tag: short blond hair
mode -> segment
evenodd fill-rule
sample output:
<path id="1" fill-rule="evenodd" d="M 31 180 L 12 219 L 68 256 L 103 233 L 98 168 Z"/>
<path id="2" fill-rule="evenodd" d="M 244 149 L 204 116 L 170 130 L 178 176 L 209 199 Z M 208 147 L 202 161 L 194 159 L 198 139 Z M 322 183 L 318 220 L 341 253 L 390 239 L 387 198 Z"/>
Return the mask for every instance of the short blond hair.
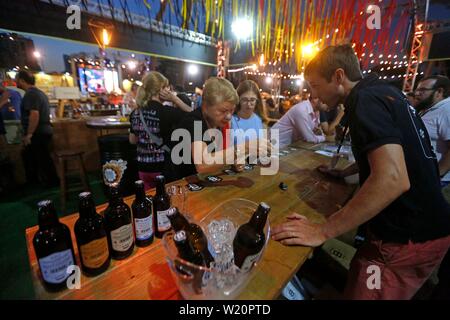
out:
<path id="1" fill-rule="evenodd" d="M 232 83 L 226 79 L 216 77 L 212 77 L 206 81 L 203 91 L 202 101 L 204 105 L 211 106 L 216 105 L 220 103 L 227 102 L 237 105 L 239 101 L 239 97 Z"/>
<path id="2" fill-rule="evenodd" d="M 361 80 L 363 77 L 360 68 L 360 63 L 351 45 L 345 45 L 329 46 L 321 51 L 310 61 L 306 67 L 305 72 L 306 77 L 313 73 L 317 73 L 324 78 L 330 83 L 336 70 L 340 68 L 344 70 L 345 74 L 349 80 L 355 82 Z"/>
<path id="3" fill-rule="evenodd" d="M 146 74 L 142 80 L 142 86 L 138 89 L 136 98 L 136 102 L 139 107 L 144 107 L 150 99 L 154 96 L 158 95 L 161 90 L 169 85 L 169 81 L 165 76 L 160 73 L 155 71 L 152 71 Z"/>

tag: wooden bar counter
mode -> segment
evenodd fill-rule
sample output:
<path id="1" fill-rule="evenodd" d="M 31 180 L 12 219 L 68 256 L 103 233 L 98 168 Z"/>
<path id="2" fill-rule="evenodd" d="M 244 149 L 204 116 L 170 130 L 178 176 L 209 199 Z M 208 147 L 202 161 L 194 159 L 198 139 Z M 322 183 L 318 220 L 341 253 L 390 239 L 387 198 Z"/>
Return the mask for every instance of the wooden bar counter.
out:
<path id="1" fill-rule="evenodd" d="M 276 176 L 260 176 L 260 167 L 255 167 L 254 170 L 233 176 L 220 174 L 224 181 L 212 184 L 204 183 L 206 188 L 199 192 L 189 192 L 187 199 L 188 212 L 198 221 L 221 203 L 229 199 L 244 198 L 258 203 L 263 201 L 269 204 L 272 209 L 269 215 L 269 221 L 272 226 L 282 222 L 291 212 L 298 212 L 317 222 L 323 221 L 324 217 L 333 213 L 348 201 L 355 190 L 355 186 L 347 185 L 343 182 L 325 177 L 314 169 L 319 165 L 329 163 L 330 159 L 311 150 L 309 145 L 302 143 L 294 146 L 297 150 L 287 149 L 291 153 L 280 158 L 280 170 Z M 182 299 L 165 260 L 165 252 L 160 240 L 155 238 L 153 244 L 145 248 L 136 248 L 134 252 L 128 259 L 121 261 L 112 260 L 111 266 L 106 272 L 96 277 L 82 276 L 80 290 L 67 290 L 57 293 L 50 293 L 45 290 L 40 280 L 39 270 L 32 243 L 33 236 L 37 230 L 37 226 L 25 230 L 30 264 L 33 276 L 33 283 L 37 299 L 145 299 Z M 252 300 L 275 299 L 279 296 L 283 288 L 311 254 L 313 249 L 308 247 L 286 247 L 271 239 L 255 274 L 239 298 Z M 71 229 L 75 252 L 79 260 L 73 230 L 78 213 L 60 219 Z M 288 190 L 284 191 L 279 188 L 281 181 L 288 185 Z M 124 201 L 130 205 L 134 197 L 127 197 Z M 97 207 L 98 212 L 102 212 L 107 204 Z M 189 182 L 195 182 L 196 177 L 189 177 Z M 186 180 L 176 182 L 186 184 Z M 152 189 L 148 194 L 155 194 Z M 339 165 L 345 165 L 342 160 Z"/>

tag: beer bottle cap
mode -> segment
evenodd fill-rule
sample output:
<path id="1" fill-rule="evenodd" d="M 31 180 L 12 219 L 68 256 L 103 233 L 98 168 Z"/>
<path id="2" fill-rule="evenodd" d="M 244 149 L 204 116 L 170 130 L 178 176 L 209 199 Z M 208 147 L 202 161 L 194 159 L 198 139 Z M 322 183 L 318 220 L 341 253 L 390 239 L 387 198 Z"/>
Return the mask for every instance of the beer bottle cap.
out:
<path id="1" fill-rule="evenodd" d="M 39 202 L 38 203 L 38 222 L 39 226 L 48 225 L 53 224 L 58 222 L 58 218 L 56 212 L 53 202 L 50 200 L 44 200 Z"/>
<path id="2" fill-rule="evenodd" d="M 262 202 L 258 205 L 265 211 L 269 211 L 271 208 L 267 203 L 263 202 Z"/>
<path id="3" fill-rule="evenodd" d="M 168 209 L 167 215 L 168 217 L 172 217 L 176 215 L 178 213 L 178 209 L 176 207 L 172 207 Z"/>
<path id="4" fill-rule="evenodd" d="M 91 198 L 92 196 L 91 192 L 83 192 L 79 194 L 79 200 L 87 200 Z"/>
<path id="5" fill-rule="evenodd" d="M 165 182 L 165 177 L 163 175 L 159 175 L 157 176 L 156 176 L 155 180 L 159 182 Z"/>
<path id="6" fill-rule="evenodd" d="M 41 210 L 53 208 L 53 202 L 50 200 L 43 200 L 39 202 L 38 203 L 37 205 L 39 210 Z"/>
<path id="7" fill-rule="evenodd" d="M 176 232 L 174 236 L 174 241 L 177 242 L 181 242 L 186 241 L 187 237 L 186 232 L 183 230 Z"/>
<path id="8" fill-rule="evenodd" d="M 142 180 L 139 180 L 135 181 L 135 186 L 137 187 L 141 187 L 142 186 L 143 187 L 144 186 L 144 182 Z"/>

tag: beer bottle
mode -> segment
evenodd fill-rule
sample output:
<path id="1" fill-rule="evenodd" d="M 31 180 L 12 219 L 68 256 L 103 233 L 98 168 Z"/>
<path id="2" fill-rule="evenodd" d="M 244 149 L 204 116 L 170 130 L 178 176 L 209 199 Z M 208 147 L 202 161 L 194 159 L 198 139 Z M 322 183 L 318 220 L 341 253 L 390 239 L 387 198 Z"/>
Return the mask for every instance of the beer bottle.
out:
<path id="1" fill-rule="evenodd" d="M 105 227 L 104 218 L 96 212 L 94 201 L 90 192 L 84 192 L 79 194 L 79 218 L 76 222 L 74 228 L 82 269 L 87 275 L 94 276 L 102 273 L 109 267 L 111 258 L 108 245 L 107 234 Z"/>
<path id="2" fill-rule="evenodd" d="M 166 191 L 165 186 L 165 177 L 161 175 L 156 177 L 156 183 L 157 187 L 153 202 L 154 214 L 155 237 L 161 238 L 165 233 L 171 229 L 171 225 L 169 220 L 167 214 L 170 208 L 170 200 L 169 196 Z"/>
<path id="3" fill-rule="evenodd" d="M 185 216 L 181 214 L 177 208 L 170 208 L 167 215 L 170 221 L 171 225 L 175 232 L 182 230 L 186 231 L 188 236 L 189 240 L 196 251 L 200 253 L 205 261 L 205 265 L 209 267 L 210 263 L 214 261 L 214 259 L 211 254 L 208 248 L 208 240 L 200 226 L 194 223 L 190 223 L 185 217 Z"/>
<path id="4" fill-rule="evenodd" d="M 49 200 L 45 200 L 38 203 L 38 220 L 39 228 L 33 239 L 33 245 L 38 262 L 44 285 L 49 291 L 56 291 L 65 288 L 67 279 L 71 274 L 66 273 L 69 266 L 76 265 L 70 231 L 66 225 L 59 222 L 53 202 Z"/>
<path id="5" fill-rule="evenodd" d="M 125 259 L 132 254 L 134 247 L 134 237 L 132 224 L 131 209 L 124 203 L 119 191 L 119 185 L 114 185 L 110 187 L 110 200 L 109 205 L 105 211 L 105 224 L 108 236 L 108 239 L 111 251 L 112 258 L 118 260 Z"/>
<path id="6" fill-rule="evenodd" d="M 200 252 L 199 252 L 194 248 L 189 240 L 189 236 L 188 231 L 182 230 L 177 232 L 176 232 L 173 239 L 177 248 L 178 254 L 180 258 L 197 266 L 205 266 L 205 262 Z M 206 271 L 199 268 L 195 268 L 191 266 L 184 264 L 180 260 L 175 260 L 175 266 L 178 271 L 183 275 L 192 277 L 192 288 L 196 294 L 202 294 L 202 287 L 204 287 L 209 277 L 209 272 Z"/>
<path id="7" fill-rule="evenodd" d="M 265 244 L 265 239 L 264 228 L 270 208 L 266 203 L 262 202 L 252 216 L 248 223 L 241 225 L 238 229 L 233 242 L 233 248 L 235 263 L 243 272 L 250 270 L 254 263 L 258 258 Z"/>
<path id="8" fill-rule="evenodd" d="M 145 193 L 144 182 L 140 180 L 135 182 L 136 194 L 135 199 L 132 204 L 132 210 L 134 222 L 134 227 L 136 242 L 136 246 L 141 247 L 145 247 L 149 245 L 153 242 L 154 236 L 152 206 L 152 201 Z"/>

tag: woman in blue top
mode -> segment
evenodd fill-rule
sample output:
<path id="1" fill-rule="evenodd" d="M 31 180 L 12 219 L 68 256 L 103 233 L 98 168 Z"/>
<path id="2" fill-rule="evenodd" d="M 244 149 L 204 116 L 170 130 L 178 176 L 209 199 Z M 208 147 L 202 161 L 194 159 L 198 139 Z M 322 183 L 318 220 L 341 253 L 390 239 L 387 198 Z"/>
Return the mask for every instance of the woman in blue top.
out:
<path id="1" fill-rule="evenodd" d="M 243 134 L 235 131 L 240 129 L 247 133 L 245 135 L 245 140 L 261 138 L 263 135 L 263 130 L 264 128 L 262 119 L 263 117 L 262 99 L 258 85 L 253 80 L 246 80 L 241 82 L 237 89 L 239 97 L 239 103 L 233 116 L 231 122 L 232 136 L 235 143 L 240 139 L 244 139 Z"/>

